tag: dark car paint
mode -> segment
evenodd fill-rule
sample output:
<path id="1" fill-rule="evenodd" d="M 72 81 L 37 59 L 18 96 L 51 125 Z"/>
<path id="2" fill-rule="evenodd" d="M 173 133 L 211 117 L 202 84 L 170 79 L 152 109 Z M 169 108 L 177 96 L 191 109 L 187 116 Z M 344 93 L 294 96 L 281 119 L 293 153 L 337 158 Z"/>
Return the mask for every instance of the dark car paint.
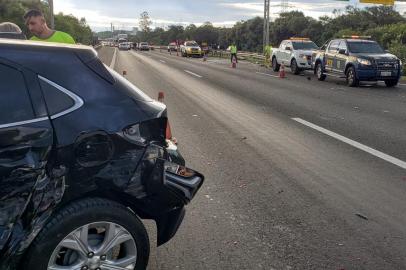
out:
<path id="1" fill-rule="evenodd" d="M 345 73 L 349 66 L 353 66 L 355 69 L 357 78 L 362 81 L 373 81 L 387 79 L 394 79 L 399 80 L 401 76 L 402 72 L 400 64 L 398 68 L 393 68 L 389 71 L 392 71 L 394 75 L 390 77 L 386 78 L 382 78 L 378 73 L 380 70 L 377 65 L 378 62 L 384 62 L 386 61 L 395 62 L 400 60 L 395 55 L 388 53 L 356 53 L 348 52 L 345 54 L 339 54 L 337 50 L 336 57 L 342 60 L 343 64 L 342 66 L 342 70 L 329 70 L 326 66 L 326 57 L 329 53 L 328 48 L 331 42 L 336 41 L 347 41 L 344 39 L 338 39 L 336 40 L 331 40 L 324 52 L 321 52 L 316 56 L 315 63 L 322 63 L 323 71 L 327 73 L 337 73 L 338 75 L 345 76 Z M 368 60 L 374 63 L 370 66 L 362 65 L 352 58 L 360 58 Z M 362 41 L 365 42 L 373 42 L 371 41 Z M 362 40 L 359 40 L 360 43 Z"/>
<path id="2" fill-rule="evenodd" d="M 58 46 L 28 42 L 0 41 L 0 63 L 11 63 L 23 71 L 37 118 L 46 118 L 41 122 L 0 129 L 0 269 L 15 269 L 30 244 L 53 213 L 68 203 L 86 196 L 94 196 L 112 199 L 128 206 L 142 218 L 153 219 L 157 222 L 158 245 L 165 243 L 175 234 L 184 216 L 184 205 L 190 201 L 203 182 L 203 175 L 193 171 L 189 176 L 182 176 L 165 169 L 175 161 L 183 168 L 185 161 L 177 151 L 168 151 L 166 147 L 165 132 L 167 122 L 166 107 L 144 96 L 120 77 L 100 79 L 101 75 L 93 71 L 87 64 L 98 58 L 95 50 L 82 46 Z M 85 105 L 70 113 L 54 119 L 49 119 L 37 75 L 42 76 L 77 95 L 84 100 Z M 128 128 L 139 123 L 141 135 L 148 140 L 144 143 L 133 141 L 127 133 Z"/>

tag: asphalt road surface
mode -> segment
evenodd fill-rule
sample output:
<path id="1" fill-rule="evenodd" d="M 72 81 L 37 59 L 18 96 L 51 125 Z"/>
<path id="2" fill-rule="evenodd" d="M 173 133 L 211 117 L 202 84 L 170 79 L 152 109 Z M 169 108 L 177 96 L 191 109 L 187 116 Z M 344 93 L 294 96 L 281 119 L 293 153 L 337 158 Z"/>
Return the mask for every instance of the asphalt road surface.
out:
<path id="1" fill-rule="evenodd" d="M 187 206 L 187 215 L 178 233 L 170 242 L 159 248 L 152 247 L 149 269 L 347 269 L 406 269 L 406 85 L 389 89 L 380 84 L 351 88 L 347 87 L 344 80 L 327 78 L 327 82 L 319 82 L 309 72 L 302 76 L 287 74 L 288 78 L 279 80 L 276 73 L 254 64 L 241 62 L 236 69 L 232 69 L 227 60 L 209 58 L 206 63 L 199 59 L 184 58 L 165 52 L 117 51 L 113 65 L 118 72 L 127 71 L 127 79 L 153 98 L 157 98 L 159 90 L 164 92 L 172 129 L 188 165 L 206 175 L 206 182 L 191 204 Z M 108 66 L 113 59 L 114 48 L 103 48 L 98 52 Z M 156 241 L 152 224 L 147 224 L 152 242 Z"/>

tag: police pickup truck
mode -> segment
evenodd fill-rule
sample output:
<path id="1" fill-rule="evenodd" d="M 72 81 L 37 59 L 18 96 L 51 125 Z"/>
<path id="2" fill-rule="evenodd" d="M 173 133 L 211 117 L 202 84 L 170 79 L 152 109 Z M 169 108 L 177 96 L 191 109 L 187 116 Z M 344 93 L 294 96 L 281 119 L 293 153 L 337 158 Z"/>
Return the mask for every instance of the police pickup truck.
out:
<path id="1" fill-rule="evenodd" d="M 318 46 L 313 42 L 307 38 L 290 38 L 292 39 L 282 41 L 278 49 L 274 49 L 271 56 L 272 62 L 272 67 L 275 72 L 279 71 L 281 64 L 290 68 L 293 74 L 297 75 L 303 70 L 312 69 L 311 61 L 313 51 L 318 50 Z"/>
<path id="2" fill-rule="evenodd" d="M 368 39 L 371 37 L 350 36 L 339 39 L 331 40 L 324 51 L 320 51 L 316 56 L 314 60 L 314 71 L 319 81 L 324 81 L 327 76 L 346 78 L 347 84 L 351 87 L 358 86 L 360 81 L 384 81 L 387 87 L 393 87 L 397 85 L 401 76 L 401 69 L 402 63 L 397 57 L 387 52 L 376 42 Z"/>

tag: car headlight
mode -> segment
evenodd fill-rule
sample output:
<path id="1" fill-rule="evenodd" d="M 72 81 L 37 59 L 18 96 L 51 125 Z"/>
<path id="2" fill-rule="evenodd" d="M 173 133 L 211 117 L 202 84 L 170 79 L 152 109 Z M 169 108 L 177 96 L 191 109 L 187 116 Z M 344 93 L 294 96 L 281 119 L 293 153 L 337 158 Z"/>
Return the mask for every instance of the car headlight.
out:
<path id="1" fill-rule="evenodd" d="M 372 65 L 371 61 L 366 59 L 358 58 L 357 59 L 358 63 L 361 63 L 359 64 L 368 66 Z"/>

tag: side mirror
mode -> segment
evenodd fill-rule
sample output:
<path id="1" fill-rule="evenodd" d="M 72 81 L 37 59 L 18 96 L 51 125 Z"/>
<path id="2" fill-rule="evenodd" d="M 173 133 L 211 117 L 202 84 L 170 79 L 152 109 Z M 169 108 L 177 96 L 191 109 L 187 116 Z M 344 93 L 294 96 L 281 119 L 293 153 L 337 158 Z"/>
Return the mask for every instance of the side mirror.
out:
<path id="1" fill-rule="evenodd" d="M 292 50 L 291 47 L 286 47 L 285 50 L 291 51 Z"/>
<path id="2" fill-rule="evenodd" d="M 346 55 L 346 50 L 344 49 L 340 49 L 339 52 L 339 54 Z"/>

